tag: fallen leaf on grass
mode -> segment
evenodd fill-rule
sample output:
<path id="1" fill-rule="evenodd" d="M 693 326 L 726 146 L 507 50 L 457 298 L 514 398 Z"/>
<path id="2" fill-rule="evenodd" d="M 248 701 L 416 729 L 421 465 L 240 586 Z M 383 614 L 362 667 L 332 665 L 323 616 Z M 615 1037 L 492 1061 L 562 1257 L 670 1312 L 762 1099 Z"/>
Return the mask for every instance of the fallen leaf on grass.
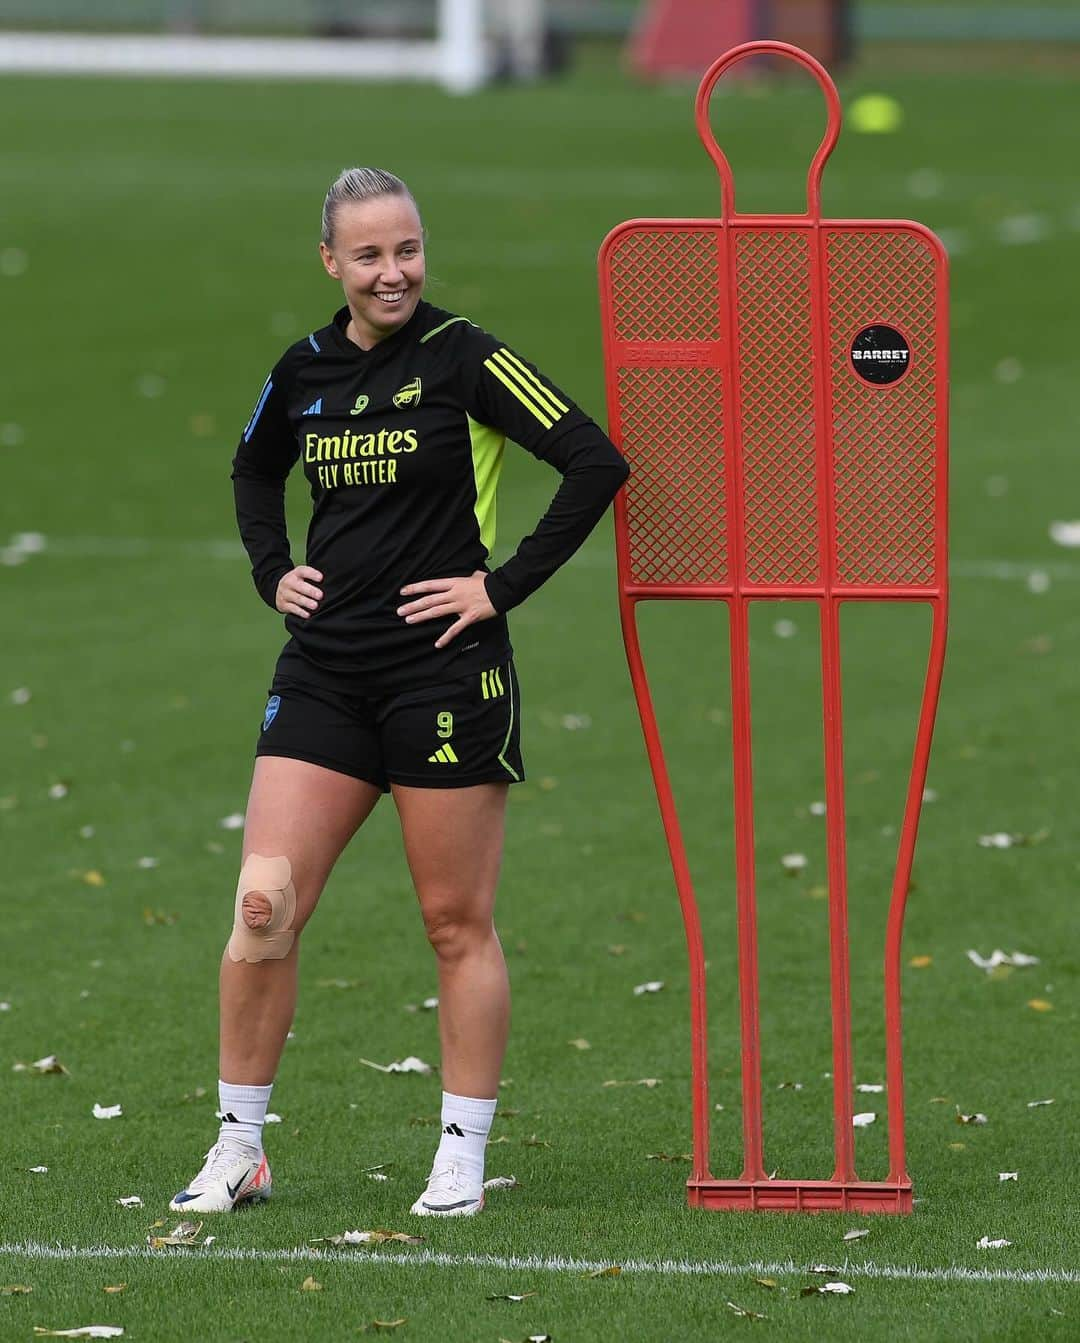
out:
<path id="1" fill-rule="evenodd" d="M 535 1292 L 529 1292 L 520 1294 L 488 1294 L 485 1299 L 489 1301 L 498 1301 L 519 1302 L 535 1296 L 539 1294 Z"/>
<path id="2" fill-rule="evenodd" d="M 580 1051 L 591 1050 L 591 1044 L 587 1039 L 579 1037 L 568 1041 L 568 1045 L 575 1048 Z"/>
<path id="3" fill-rule="evenodd" d="M 1006 1171 L 1004 1172 L 999 1172 L 999 1182 L 1004 1182 L 1009 1181 L 1018 1182 L 1018 1171 Z"/>
<path id="4" fill-rule="evenodd" d="M 977 1248 L 990 1249 L 1006 1248 L 1012 1245 L 1012 1241 L 1004 1238 L 992 1239 L 985 1235 L 976 1242 Z"/>
<path id="5" fill-rule="evenodd" d="M 607 948 L 608 953 L 613 956 L 620 956 L 626 953 L 627 948 L 625 944 L 610 944 Z"/>
<path id="6" fill-rule="evenodd" d="M 1036 1108 L 1053 1104 L 1055 1099 L 1051 1098 L 1048 1098 L 1031 1101 L 1026 1103 L 1026 1108 Z"/>
<path id="7" fill-rule="evenodd" d="M 333 1236 L 314 1238 L 307 1242 L 312 1245 L 321 1244 L 329 1244 L 334 1246 L 364 1244 L 372 1245 L 393 1242 L 409 1244 L 421 1244 L 425 1238 L 407 1233 L 381 1229 L 373 1230 L 357 1230 L 347 1231 Z"/>
<path id="8" fill-rule="evenodd" d="M 528 1138 L 521 1139 L 523 1145 L 534 1147 L 552 1148 L 552 1144 L 548 1141 L 539 1139 L 535 1133 Z"/>
<path id="9" fill-rule="evenodd" d="M 88 1325 L 70 1329 L 53 1330 L 42 1326 L 34 1326 L 34 1335 L 39 1336 L 67 1337 L 76 1338 L 114 1338 L 122 1336 L 124 1332 L 123 1327 L 108 1325 Z"/>
<path id="10" fill-rule="evenodd" d="M 756 1284 L 771 1290 L 776 1288 L 778 1284 L 775 1279 L 769 1278 L 756 1277 L 751 1280 Z"/>
<path id="11" fill-rule="evenodd" d="M 234 813 L 222 818 L 219 822 L 220 828 L 227 830 L 237 830 L 243 828 L 245 818 L 242 813 Z"/>
<path id="12" fill-rule="evenodd" d="M 736 1316 L 752 1320 L 765 1320 L 769 1318 L 766 1315 L 743 1308 L 731 1300 L 726 1300 L 725 1305 L 734 1312 Z"/>
<path id="13" fill-rule="evenodd" d="M 929 955 L 917 955 L 909 959 L 909 965 L 913 968 L 926 968 L 932 964 L 933 957 Z"/>
<path id="14" fill-rule="evenodd" d="M 642 1078 L 642 1079 L 622 1081 L 613 1079 L 602 1082 L 602 1088 L 607 1088 L 633 1086 L 645 1086 L 646 1088 L 653 1089 L 661 1084 L 661 1079 L 655 1078 Z"/>
<path id="15" fill-rule="evenodd" d="M 796 1091 L 801 1091 L 803 1088 L 803 1083 L 794 1081 L 782 1081 L 777 1086 L 778 1090 L 788 1089 Z"/>
<path id="16" fill-rule="evenodd" d="M 852 1123 L 854 1127 L 866 1127 L 872 1124 L 876 1121 L 876 1112 L 861 1112 L 853 1115 Z"/>
<path id="17" fill-rule="evenodd" d="M 394 1320 L 383 1320 L 375 1319 L 371 1321 L 370 1327 L 377 1330 L 390 1330 L 395 1329 L 403 1325 L 407 1322 L 407 1317 L 402 1317 Z"/>
<path id="18" fill-rule="evenodd" d="M 180 1246 L 191 1247 L 199 1244 L 199 1235 L 203 1226 L 203 1222 L 180 1221 L 167 1236 L 147 1236 L 147 1242 L 151 1249 L 157 1249 L 165 1247 Z"/>
<path id="19" fill-rule="evenodd" d="M 689 1162 L 693 1159 L 691 1153 L 676 1154 L 672 1155 L 661 1152 L 659 1153 L 646 1154 L 646 1159 L 650 1160 L 666 1162 Z"/>
<path id="20" fill-rule="evenodd" d="M 268 1124 L 278 1124 L 283 1122 L 281 1115 L 273 1112 L 268 1112 L 265 1116 L 264 1122 Z"/>
<path id="21" fill-rule="evenodd" d="M 106 879 L 100 871 L 96 870 L 75 871 L 74 875 L 79 876 L 84 883 L 94 887 L 103 887 L 106 883 Z"/>
<path id="22" fill-rule="evenodd" d="M 0 1286 L 0 1295 L 21 1295 L 30 1294 L 33 1290 L 32 1286 L 23 1284 L 11 1284 Z"/>
<path id="23" fill-rule="evenodd" d="M 48 1166 L 40 1165 L 30 1168 L 29 1169 L 30 1173 L 48 1173 Z"/>
<path id="24" fill-rule="evenodd" d="M 856 1085 L 856 1091 L 863 1093 L 883 1093 L 885 1089 L 883 1084 L 869 1084 L 863 1083 Z"/>
<path id="25" fill-rule="evenodd" d="M 363 1058 L 358 1059 L 360 1063 L 383 1073 L 417 1073 L 423 1075 L 430 1075 L 433 1070 L 431 1066 L 415 1056 L 409 1056 L 402 1060 L 393 1062 L 388 1065 L 381 1065 Z"/>
<path id="26" fill-rule="evenodd" d="M 177 921 L 177 915 L 161 909 L 155 910 L 149 907 L 143 907 L 143 921 L 146 926 L 173 926 Z"/>
<path id="27" fill-rule="evenodd" d="M 13 1071 L 34 1071 L 42 1075 L 51 1074 L 69 1075 L 69 1071 L 58 1059 L 56 1055 L 50 1055 L 28 1064 L 16 1063 L 13 1067 Z"/>
<path id="28" fill-rule="evenodd" d="M 648 981 L 634 987 L 633 992 L 634 996 L 641 996 L 661 992 L 665 986 L 665 981 Z"/>
<path id="29" fill-rule="evenodd" d="M 116 1203 L 123 1207 L 143 1207 L 143 1202 L 140 1196 L 134 1195 L 117 1198 Z"/>
<path id="30" fill-rule="evenodd" d="M 998 849 L 1005 849 L 1013 847 L 1031 847 L 1041 844 L 1048 838 L 1050 833 L 1049 829 L 1043 828 L 1029 835 L 1021 832 L 996 832 L 979 836 L 977 841 L 980 847 Z"/>
<path id="31" fill-rule="evenodd" d="M 345 990 L 359 988 L 363 982 L 359 980 L 350 980 L 342 978 L 324 978 L 316 981 L 316 987 L 323 988 L 331 988 Z"/>
<path id="32" fill-rule="evenodd" d="M 620 1265 L 612 1265 L 601 1269 L 593 1270 L 583 1275 L 586 1279 L 597 1279 L 607 1277 L 620 1277 L 622 1270 Z"/>
<path id="33" fill-rule="evenodd" d="M 305 1278 L 300 1287 L 301 1291 L 322 1291 L 323 1285 L 317 1281 L 314 1277 L 309 1275 Z"/>
<path id="34" fill-rule="evenodd" d="M 126 1290 L 127 1284 L 125 1283 L 118 1284 L 105 1285 L 102 1290 L 107 1294 L 119 1294 Z"/>
<path id="35" fill-rule="evenodd" d="M 1028 1000 L 1027 1006 L 1033 1010 L 1043 1013 L 1054 1011 L 1053 1004 L 1045 999 L 1036 999 Z"/>
<path id="36" fill-rule="evenodd" d="M 869 1228 L 864 1229 L 853 1229 L 845 1232 L 842 1238 L 844 1242 L 856 1241 L 868 1237 L 870 1234 Z"/>
<path id="37" fill-rule="evenodd" d="M 977 967 L 987 972 L 991 972 L 999 966 L 1006 965 L 1016 967 L 1024 967 L 1040 964 L 1039 957 L 1020 952 L 1007 953 L 999 948 L 995 948 L 989 957 L 982 957 L 975 949 L 969 949 L 966 954 L 969 960 Z"/>
<path id="38" fill-rule="evenodd" d="M 966 1150 L 966 1144 L 962 1142 L 952 1142 L 948 1144 L 949 1149 L 953 1151 L 961 1151 Z"/>
<path id="39" fill-rule="evenodd" d="M 515 1176 L 497 1176 L 484 1181 L 483 1188 L 487 1190 L 512 1188 L 517 1186 L 518 1182 Z"/>
<path id="40" fill-rule="evenodd" d="M 800 1295 L 804 1297 L 817 1294 L 826 1295 L 832 1294 L 839 1295 L 851 1294 L 855 1289 L 850 1285 L 841 1281 L 831 1281 L 818 1286 L 811 1285 L 801 1289 Z"/>
<path id="41" fill-rule="evenodd" d="M 122 1106 L 119 1104 L 108 1106 L 103 1106 L 95 1102 L 92 1113 L 95 1118 L 100 1119 L 109 1119 L 122 1116 Z"/>
<path id="42" fill-rule="evenodd" d="M 798 872 L 806 868 L 808 861 L 806 855 L 799 853 L 790 853 L 782 856 L 780 860 L 781 865 L 788 874 L 793 876 Z"/>
<path id="43" fill-rule="evenodd" d="M 979 1126 L 988 1124 L 988 1118 L 986 1114 L 978 1112 L 968 1114 L 960 1111 L 958 1106 L 956 1112 L 956 1122 L 961 1125 L 974 1125 Z"/>

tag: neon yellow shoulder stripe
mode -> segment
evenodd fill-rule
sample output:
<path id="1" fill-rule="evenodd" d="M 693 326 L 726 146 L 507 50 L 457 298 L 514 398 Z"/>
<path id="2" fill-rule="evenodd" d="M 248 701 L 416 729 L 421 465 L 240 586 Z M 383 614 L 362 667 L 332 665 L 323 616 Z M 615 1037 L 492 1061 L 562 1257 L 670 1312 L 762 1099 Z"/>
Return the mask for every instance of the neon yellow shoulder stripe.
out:
<path id="1" fill-rule="evenodd" d="M 462 316 L 453 316 L 421 337 L 418 343 L 422 344 L 428 341 L 451 325 L 458 322 L 465 322 L 471 325 L 475 325 L 470 320 Z"/>
<path id="2" fill-rule="evenodd" d="M 569 407 L 561 401 L 551 388 L 545 384 L 515 355 L 504 346 L 496 354 L 495 358 L 528 389 L 532 391 L 540 402 L 555 412 L 567 413 Z"/>
<path id="3" fill-rule="evenodd" d="M 494 359 L 490 358 L 485 361 L 485 366 L 547 430 L 553 426 L 554 420 L 529 396 L 495 363 Z"/>

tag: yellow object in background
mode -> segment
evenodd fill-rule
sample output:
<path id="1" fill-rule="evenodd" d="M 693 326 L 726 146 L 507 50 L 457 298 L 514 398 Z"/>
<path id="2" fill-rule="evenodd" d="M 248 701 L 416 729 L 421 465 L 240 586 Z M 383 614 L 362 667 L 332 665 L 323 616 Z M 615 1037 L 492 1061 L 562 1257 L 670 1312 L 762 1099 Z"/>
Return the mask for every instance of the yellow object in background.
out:
<path id="1" fill-rule="evenodd" d="M 865 94 L 853 100 L 847 110 L 847 121 L 855 131 L 869 134 L 892 133 L 900 127 L 903 119 L 902 107 L 894 98 L 883 94 Z"/>

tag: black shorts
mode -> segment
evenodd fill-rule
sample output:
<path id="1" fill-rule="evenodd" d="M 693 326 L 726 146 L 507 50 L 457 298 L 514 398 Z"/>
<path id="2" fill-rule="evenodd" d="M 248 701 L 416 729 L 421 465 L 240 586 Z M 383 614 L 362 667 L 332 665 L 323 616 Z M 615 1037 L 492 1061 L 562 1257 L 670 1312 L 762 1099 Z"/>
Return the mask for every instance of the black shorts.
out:
<path id="1" fill-rule="evenodd" d="M 519 689 L 512 658 L 492 668 L 429 686 L 382 694 L 356 694 L 296 676 L 296 661 L 283 658 L 274 676 L 256 748 L 256 756 L 281 756 L 307 761 L 374 784 L 386 791 L 391 783 L 425 788 L 456 788 L 491 782 L 520 782 L 525 778 L 521 755 Z"/>

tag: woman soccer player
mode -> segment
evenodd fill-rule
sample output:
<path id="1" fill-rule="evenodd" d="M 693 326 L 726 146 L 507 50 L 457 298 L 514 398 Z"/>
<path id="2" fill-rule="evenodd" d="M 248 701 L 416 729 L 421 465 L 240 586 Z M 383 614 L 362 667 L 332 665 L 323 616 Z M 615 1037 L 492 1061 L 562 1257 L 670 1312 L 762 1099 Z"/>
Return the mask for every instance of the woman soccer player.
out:
<path id="1" fill-rule="evenodd" d="M 238 522 L 260 596 L 283 615 L 290 637 L 278 661 L 256 751 L 232 933 L 220 965 L 220 1133 L 200 1172 L 169 1204 L 177 1212 L 223 1211 L 270 1194 L 271 1179 L 260 1136 L 272 1085 L 296 1003 L 298 940 L 339 855 L 387 790 L 397 807 L 408 864 L 438 968 L 443 1093 L 442 1135 L 426 1188 L 411 1208 L 418 1215 L 470 1215 L 483 1208 L 484 1155 L 508 1031 L 510 985 L 492 919 L 509 785 L 525 777 L 519 747 L 520 702 L 505 614 L 542 584 L 584 542 L 628 474 L 624 461 L 600 429 L 532 365 L 472 322 L 424 302 L 424 235 L 415 201 L 403 181 L 381 170 L 354 167 L 342 173 L 324 199 L 320 255 L 347 300 L 330 324 L 291 346 L 271 371 L 239 443 L 233 467 Z M 562 481 L 543 519 L 503 565 L 487 570 L 494 540 L 495 495 L 506 436 L 561 472 Z M 284 479 L 300 458 L 314 498 L 305 565 L 292 564 L 284 510 Z"/>

